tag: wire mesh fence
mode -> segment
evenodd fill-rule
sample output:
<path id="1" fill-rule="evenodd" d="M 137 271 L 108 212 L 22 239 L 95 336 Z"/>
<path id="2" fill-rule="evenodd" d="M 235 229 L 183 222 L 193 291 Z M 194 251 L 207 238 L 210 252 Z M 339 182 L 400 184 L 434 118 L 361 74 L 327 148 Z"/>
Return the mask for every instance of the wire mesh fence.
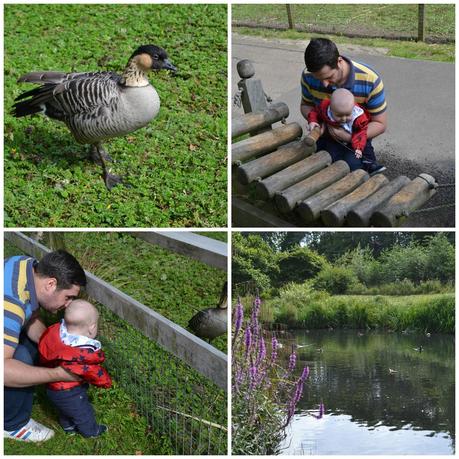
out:
<path id="1" fill-rule="evenodd" d="M 114 379 L 133 400 L 135 411 L 147 419 L 149 427 L 162 441 L 161 450 L 176 455 L 216 455 L 227 454 L 227 405 L 225 392 L 129 325 L 106 308 L 101 305 L 100 338 L 107 357 L 105 365 Z"/>

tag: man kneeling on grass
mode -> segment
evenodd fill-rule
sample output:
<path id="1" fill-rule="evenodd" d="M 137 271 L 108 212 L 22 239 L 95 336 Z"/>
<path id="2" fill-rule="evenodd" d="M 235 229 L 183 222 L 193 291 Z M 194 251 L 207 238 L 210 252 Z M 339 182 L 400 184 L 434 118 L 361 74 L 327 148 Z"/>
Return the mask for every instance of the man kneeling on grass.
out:
<path id="1" fill-rule="evenodd" d="M 60 381 L 80 381 L 80 377 L 69 372 L 62 367 L 49 368 L 38 366 L 38 357 L 37 344 L 46 328 L 40 317 L 40 308 L 52 313 L 66 308 L 79 294 L 80 288 L 86 285 L 86 276 L 81 266 L 73 256 L 63 250 L 59 250 L 45 255 L 40 261 L 28 256 L 13 256 L 4 262 L 4 438 L 35 442 L 47 440 L 54 435 L 54 431 L 31 419 L 32 408 L 35 386 Z"/>

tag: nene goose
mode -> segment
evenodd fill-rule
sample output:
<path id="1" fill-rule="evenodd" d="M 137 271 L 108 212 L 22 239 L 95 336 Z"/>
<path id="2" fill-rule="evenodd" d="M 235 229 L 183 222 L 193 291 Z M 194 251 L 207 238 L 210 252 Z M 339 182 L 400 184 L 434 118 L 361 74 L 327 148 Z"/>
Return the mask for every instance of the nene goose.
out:
<path id="1" fill-rule="evenodd" d="M 80 73 L 46 72 L 31 72 L 19 78 L 18 82 L 38 83 L 39 87 L 23 93 L 16 99 L 12 112 L 14 116 L 20 117 L 38 113 L 42 113 L 51 118 L 64 122 L 78 142 L 91 145 L 90 153 L 93 159 L 102 165 L 105 183 L 109 190 L 114 186 L 121 182 L 121 177 L 111 174 L 105 162 L 112 160 L 104 149 L 101 142 L 107 139 L 127 134 L 145 126 L 159 113 L 160 99 L 154 87 L 149 82 L 145 74 L 150 70 L 166 69 L 176 72 L 175 68 L 168 59 L 167 53 L 161 48 L 153 45 L 145 45 L 139 47 L 130 57 L 122 75 L 109 71 Z"/>
<path id="2" fill-rule="evenodd" d="M 205 309 L 200 311 L 191 318 L 187 326 L 193 331 L 195 335 L 203 339 L 208 339 L 209 343 L 215 338 L 227 332 L 227 324 L 228 320 L 227 315 L 227 283 L 225 282 L 222 290 L 220 299 L 217 307 Z"/>

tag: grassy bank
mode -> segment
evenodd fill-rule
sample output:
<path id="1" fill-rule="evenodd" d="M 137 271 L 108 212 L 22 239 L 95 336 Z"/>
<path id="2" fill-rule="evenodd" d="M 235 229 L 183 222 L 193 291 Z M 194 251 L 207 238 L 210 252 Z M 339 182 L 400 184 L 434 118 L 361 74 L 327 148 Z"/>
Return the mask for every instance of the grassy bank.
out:
<path id="1" fill-rule="evenodd" d="M 220 227 L 226 224 L 227 167 L 226 162 L 227 110 L 227 24 L 226 5 L 130 5 L 10 4 L 5 6 L 5 59 L 4 177 L 5 227 Z M 138 46 L 151 43 L 164 47 L 179 71 L 175 77 L 167 72 L 152 72 L 150 79 L 161 99 L 161 112 L 148 126 L 129 135 L 107 141 L 106 148 L 115 161 L 113 172 L 124 176 L 126 186 L 117 186 L 110 192 L 106 189 L 101 176 L 101 169 L 88 158 L 88 146 L 77 144 L 63 123 L 52 122 L 41 116 L 16 119 L 9 113 L 15 97 L 33 86 L 16 83 L 20 76 L 31 71 L 46 70 L 77 72 L 105 70 L 122 71 L 129 57 Z"/>
<path id="2" fill-rule="evenodd" d="M 376 49 L 377 52 L 382 53 L 387 56 L 421 60 L 427 60 L 452 63 L 455 62 L 455 44 L 431 44 L 405 41 L 389 40 L 374 38 L 348 38 L 343 36 L 330 34 L 322 35 L 318 33 L 311 34 L 292 30 L 277 30 L 242 27 L 233 27 L 233 32 L 242 35 L 246 35 L 259 36 L 270 39 L 285 39 L 303 41 L 322 36 L 331 39 L 338 45 L 338 50 L 340 44 L 366 47 Z"/>
<path id="3" fill-rule="evenodd" d="M 455 298 L 453 293 L 445 294 L 401 296 L 359 296 L 353 295 L 331 296 L 322 292 L 317 292 L 305 289 L 301 290 L 298 286 L 285 289 L 280 296 L 266 301 L 262 308 L 262 319 L 273 322 L 284 324 L 289 328 L 332 328 L 383 329 L 394 331 L 401 331 L 405 330 L 436 333 L 454 333 L 455 327 Z"/>

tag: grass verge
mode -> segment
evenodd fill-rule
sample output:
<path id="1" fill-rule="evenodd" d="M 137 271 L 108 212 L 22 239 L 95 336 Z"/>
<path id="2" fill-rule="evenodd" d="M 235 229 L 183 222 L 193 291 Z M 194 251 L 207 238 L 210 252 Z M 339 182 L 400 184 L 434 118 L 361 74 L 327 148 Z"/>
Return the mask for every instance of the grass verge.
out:
<path id="1" fill-rule="evenodd" d="M 453 63 L 455 60 L 455 44 L 431 44 L 407 41 L 390 40 L 375 38 L 350 38 L 340 35 L 298 32 L 293 30 L 278 30 L 243 27 L 233 27 L 233 31 L 241 35 L 246 35 L 259 36 L 270 39 L 282 39 L 299 40 L 304 41 L 314 37 L 325 37 L 331 39 L 338 45 L 338 50 L 340 44 L 347 45 L 357 45 L 372 48 L 378 48 L 378 50 L 388 56 L 406 58 L 420 60 L 427 60 Z"/>
<path id="2" fill-rule="evenodd" d="M 341 295 L 331 296 L 326 293 L 306 289 L 301 286 L 290 286 L 282 291 L 279 297 L 268 300 L 265 304 L 266 312 L 261 315 L 267 317 L 274 316 L 274 322 L 286 324 L 288 328 L 332 328 L 384 329 L 395 331 L 402 331 L 406 330 L 435 333 L 454 333 L 455 327 L 455 297 L 453 293 L 449 294 L 416 295 L 406 296 L 387 296 Z"/>

